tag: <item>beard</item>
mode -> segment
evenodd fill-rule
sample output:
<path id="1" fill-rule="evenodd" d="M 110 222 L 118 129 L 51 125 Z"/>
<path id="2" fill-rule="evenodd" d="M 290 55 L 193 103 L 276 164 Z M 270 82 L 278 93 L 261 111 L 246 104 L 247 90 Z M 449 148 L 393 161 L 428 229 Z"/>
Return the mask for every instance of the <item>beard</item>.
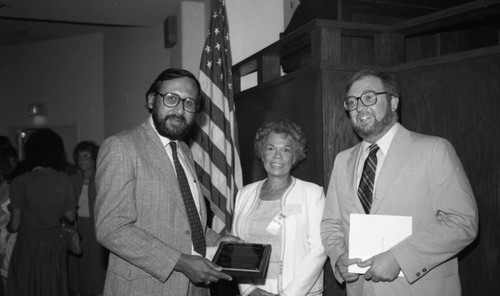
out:
<path id="1" fill-rule="evenodd" d="M 186 118 L 181 115 L 175 114 L 168 114 L 162 118 L 160 114 L 155 110 L 153 110 L 152 115 L 153 121 L 156 129 L 160 135 L 168 138 L 171 140 L 178 140 L 184 138 L 187 134 L 189 132 L 190 126 L 187 122 Z M 169 120 L 174 120 L 181 122 L 176 124 L 169 123 Z"/>
<path id="2" fill-rule="evenodd" d="M 386 113 L 383 118 L 379 121 L 373 116 L 375 122 L 371 125 L 364 125 L 362 124 L 354 125 L 354 129 L 359 136 L 364 139 L 368 139 L 373 138 L 384 132 L 385 129 L 390 126 L 395 122 L 395 118 L 396 116 L 394 112 L 392 112 L 390 104 L 387 105 Z M 358 113 L 358 118 L 362 117 Z"/>

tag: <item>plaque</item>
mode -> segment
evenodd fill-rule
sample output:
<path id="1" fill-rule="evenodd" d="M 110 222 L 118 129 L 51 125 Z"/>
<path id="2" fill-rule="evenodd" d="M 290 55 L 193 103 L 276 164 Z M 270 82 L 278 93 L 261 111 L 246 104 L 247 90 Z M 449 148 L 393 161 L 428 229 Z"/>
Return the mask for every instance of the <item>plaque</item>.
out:
<path id="1" fill-rule="evenodd" d="M 222 242 L 219 246 L 213 260 L 214 263 L 222 267 L 222 272 L 232 276 L 240 283 L 249 282 L 255 283 L 257 284 L 264 283 L 271 253 L 271 244 L 265 244 L 239 243 L 227 242 Z"/>

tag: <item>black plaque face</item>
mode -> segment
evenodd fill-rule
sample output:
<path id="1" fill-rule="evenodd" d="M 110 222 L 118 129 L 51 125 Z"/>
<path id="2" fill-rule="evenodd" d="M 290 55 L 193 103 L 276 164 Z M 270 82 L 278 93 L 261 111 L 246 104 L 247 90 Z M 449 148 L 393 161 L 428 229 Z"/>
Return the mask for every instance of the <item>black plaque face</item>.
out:
<path id="1" fill-rule="evenodd" d="M 241 244 L 237 243 L 223 242 L 220 245 L 214 257 L 213 262 L 223 268 L 223 272 L 235 277 L 239 280 L 250 279 L 256 280 L 257 279 L 264 279 L 267 269 L 271 252 L 271 245 L 259 244 L 251 244 L 245 243 Z"/>
<path id="2" fill-rule="evenodd" d="M 239 269 L 248 270 L 258 270 L 260 266 L 260 262 L 262 257 L 265 249 L 264 245 L 252 244 L 227 244 L 221 251 L 217 259 L 216 264 L 225 268 Z"/>

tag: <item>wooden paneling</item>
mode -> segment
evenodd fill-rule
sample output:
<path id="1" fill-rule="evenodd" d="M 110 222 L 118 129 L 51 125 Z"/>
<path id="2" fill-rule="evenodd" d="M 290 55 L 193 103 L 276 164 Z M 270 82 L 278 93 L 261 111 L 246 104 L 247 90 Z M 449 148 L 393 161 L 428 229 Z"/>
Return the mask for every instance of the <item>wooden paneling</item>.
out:
<path id="1" fill-rule="evenodd" d="M 500 142 L 500 105 L 498 101 L 500 97 L 500 55 L 467 60 L 450 64 L 432 66 L 399 72 L 397 74 L 402 92 L 402 123 L 411 130 L 443 137 L 452 142 L 462 162 L 471 184 L 476 198 L 480 215 L 480 233 L 478 239 L 461 254 L 460 267 L 463 295 L 493 295 L 494 291 L 500 291 L 500 283 L 497 278 L 500 273 L 500 232 L 497 227 L 500 223 L 499 176 L 500 154 L 498 150 Z"/>
<path id="2" fill-rule="evenodd" d="M 281 66 L 290 70 L 286 76 L 264 81 L 254 88 L 236 94 L 236 112 L 239 128 L 242 163 L 245 184 L 264 178 L 265 174 L 253 151 L 253 138 L 258 127 L 266 120 L 281 117 L 292 119 L 302 126 L 309 138 L 308 157 L 293 174 L 300 178 L 327 187 L 336 154 L 359 142 L 342 107 L 345 82 L 358 70 L 368 67 L 378 67 L 395 74 L 399 79 L 402 93 L 400 115 L 403 125 L 414 131 L 446 138 L 454 145 L 472 185 L 480 213 L 480 236 L 459 255 L 463 296 L 493 295 L 500 290 L 500 282 L 497 278 L 500 273 L 500 218 L 499 183 L 500 143 L 500 68 L 499 23 L 488 21 L 500 15 L 500 1 L 474 1 L 466 5 L 389 27 L 334 21 L 315 21 L 292 33 L 233 67 L 236 79 L 255 70 L 261 75 L 265 70 L 255 66 L 261 56 L 280 54 Z M 345 296 L 345 290 L 334 279 L 331 268 L 325 267 L 325 296 Z M 469 26 L 474 17 L 488 17 L 487 22 L 481 21 L 479 27 Z M 271 63 L 275 68 L 277 59 L 273 58 Z M 445 29 L 440 30 L 440 25 L 445 25 Z M 460 23 L 465 18 L 468 22 Z"/>
<path id="3" fill-rule="evenodd" d="M 401 20 L 414 18 L 439 11 L 451 7 L 459 5 L 464 3 L 471 2 L 470 0 L 454 0 L 448 1 L 424 0 L 407 0 L 403 1 L 399 0 L 344 0 L 342 3 L 344 8 L 342 12 L 342 20 L 349 20 L 357 22 L 364 22 L 382 24 L 393 24 Z"/>
<path id="4" fill-rule="evenodd" d="M 366 65 L 375 63 L 374 42 L 374 38 L 367 37 L 361 36 L 347 36 L 342 37 L 342 62 L 346 64 L 364 64 Z"/>
<path id="5" fill-rule="evenodd" d="M 359 139 L 353 129 L 347 114 L 343 106 L 344 90 L 344 86 L 347 81 L 354 73 L 353 71 L 338 71 L 331 69 L 322 71 L 322 76 L 323 110 L 324 148 L 323 161 L 324 187 L 326 192 L 331 172 L 336 155 L 340 152 L 358 143 Z"/>
<path id="6" fill-rule="evenodd" d="M 324 186 L 326 191 L 335 156 L 339 152 L 348 148 L 359 142 L 343 107 L 344 87 L 346 81 L 355 72 L 351 70 L 336 70 L 330 69 L 322 70 L 318 68 L 311 70 L 303 70 L 279 79 L 275 83 L 255 88 L 250 91 L 241 93 L 235 98 L 239 131 L 241 161 L 244 178 L 244 185 L 267 177 L 260 162 L 255 156 L 253 149 L 253 140 L 257 129 L 265 121 L 282 117 L 288 118 L 301 125 L 308 139 L 308 151 L 306 160 L 300 164 L 292 174 L 298 178 Z M 325 269 L 326 278 L 325 283 L 326 288 L 325 295 L 345 296 L 345 290 L 334 280 L 332 271 L 328 262 Z"/>
<path id="7" fill-rule="evenodd" d="M 406 54 L 406 61 L 413 61 L 438 56 L 442 56 L 464 51 L 483 48 L 498 45 L 499 43 L 499 29 L 500 25 L 494 25 L 483 27 L 457 30 L 455 31 L 438 33 L 420 36 L 406 38 L 405 42 Z"/>
<path id="8" fill-rule="evenodd" d="M 257 130 L 265 121 L 281 118 L 288 118 L 301 126 L 308 139 L 308 158 L 298 166 L 292 175 L 302 179 L 320 184 L 324 181 L 322 171 L 316 169 L 322 166 L 322 159 L 316 156 L 323 154 L 323 134 L 322 115 L 321 94 L 319 84 L 321 80 L 319 72 L 304 71 L 301 75 L 283 77 L 275 84 L 257 88 L 249 92 L 244 92 L 235 97 L 237 119 L 239 132 L 241 161 L 245 185 L 267 177 L 260 161 L 255 155 L 253 148 L 253 141 Z"/>
<path id="9" fill-rule="evenodd" d="M 265 173 L 259 160 L 255 157 L 253 149 L 253 140 L 258 127 L 266 121 L 279 118 L 287 118 L 301 125 L 308 139 L 308 158 L 296 168 L 294 175 L 302 179 L 316 183 L 326 188 L 335 157 L 337 153 L 350 147 L 359 142 L 343 107 L 344 88 L 345 82 L 355 71 L 339 71 L 314 69 L 302 71 L 283 77 L 273 84 L 255 88 L 250 91 L 240 93 L 235 97 L 237 121 L 238 123 L 241 159 L 244 176 L 244 185 L 265 178 Z"/>

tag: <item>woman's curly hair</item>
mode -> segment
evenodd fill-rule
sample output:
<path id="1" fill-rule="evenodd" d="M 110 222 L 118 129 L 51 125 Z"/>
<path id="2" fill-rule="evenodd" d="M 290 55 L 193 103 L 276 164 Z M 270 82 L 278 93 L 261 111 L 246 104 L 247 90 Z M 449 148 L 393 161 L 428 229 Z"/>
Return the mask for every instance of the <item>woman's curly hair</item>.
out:
<path id="1" fill-rule="evenodd" d="M 265 122 L 258 130 L 255 137 L 254 142 L 254 150 L 256 155 L 260 158 L 262 158 L 264 146 L 268 139 L 271 133 L 282 134 L 290 136 L 293 142 L 294 150 L 296 157 L 295 163 L 293 164 L 294 166 L 301 161 L 306 158 L 306 153 L 307 139 L 304 133 L 299 125 L 287 119 L 279 119 Z"/>

